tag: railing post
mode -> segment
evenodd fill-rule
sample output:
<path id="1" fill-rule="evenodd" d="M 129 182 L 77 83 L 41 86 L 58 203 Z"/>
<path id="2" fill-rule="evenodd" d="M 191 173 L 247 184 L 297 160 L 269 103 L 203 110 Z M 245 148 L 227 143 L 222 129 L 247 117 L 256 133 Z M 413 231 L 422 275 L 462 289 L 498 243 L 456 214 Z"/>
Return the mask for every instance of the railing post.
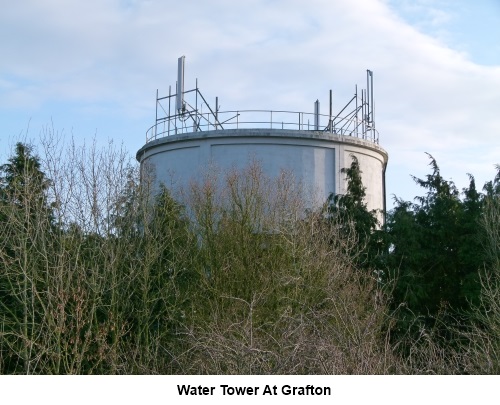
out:
<path id="1" fill-rule="evenodd" d="M 317 101 L 314 104 L 314 130 L 318 131 L 320 126 L 320 104 L 319 100 L 315 100 Z"/>
<path id="2" fill-rule="evenodd" d="M 157 135 L 157 129 L 156 129 L 158 121 L 158 88 L 156 91 L 156 103 L 155 122 L 154 139 L 156 139 Z"/>
<path id="3" fill-rule="evenodd" d="M 169 96 L 168 101 L 169 99 L 168 112 L 168 118 L 167 116 L 168 122 L 168 129 L 167 136 L 170 136 L 170 132 L 171 116 L 171 86 L 169 86 Z"/>

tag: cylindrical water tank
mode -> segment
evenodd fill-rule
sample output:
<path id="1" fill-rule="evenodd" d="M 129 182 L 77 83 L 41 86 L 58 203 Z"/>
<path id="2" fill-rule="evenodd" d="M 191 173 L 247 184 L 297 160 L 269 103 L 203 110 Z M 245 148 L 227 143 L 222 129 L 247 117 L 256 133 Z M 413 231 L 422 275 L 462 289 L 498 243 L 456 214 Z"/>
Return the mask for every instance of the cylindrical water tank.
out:
<path id="1" fill-rule="evenodd" d="M 271 178 L 278 176 L 282 170 L 290 172 L 297 182 L 301 183 L 305 199 L 309 200 L 313 195 L 317 205 L 324 203 L 330 194 L 344 194 L 346 190 L 345 176 L 340 170 L 350 166 L 353 155 L 358 159 L 362 173 L 363 184 L 366 188 L 366 200 L 368 209 L 385 210 L 385 169 L 388 159 L 388 153 L 376 143 L 351 136 L 343 136 L 322 131 L 273 129 L 224 129 L 168 136 L 149 142 L 136 153 L 142 169 L 150 171 L 153 181 L 153 189 L 158 190 L 162 183 L 175 194 L 176 190 L 187 189 L 192 181 L 202 180 L 204 174 L 214 166 L 222 170 L 243 169 L 255 160 L 261 167 L 265 175 Z"/>

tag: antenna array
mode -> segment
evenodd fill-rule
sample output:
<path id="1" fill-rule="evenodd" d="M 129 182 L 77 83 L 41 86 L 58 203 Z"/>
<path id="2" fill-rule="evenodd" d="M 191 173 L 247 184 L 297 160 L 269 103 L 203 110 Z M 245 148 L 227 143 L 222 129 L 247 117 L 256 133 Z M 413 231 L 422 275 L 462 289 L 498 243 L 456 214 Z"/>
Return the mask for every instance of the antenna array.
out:
<path id="1" fill-rule="evenodd" d="M 185 77 L 185 56 L 181 56 L 178 60 L 178 76 L 176 86 L 176 93 L 172 94 L 170 85 L 168 96 L 160 97 L 157 89 L 156 96 L 156 123 L 146 132 L 146 143 L 163 136 L 202 131 L 247 128 L 254 128 L 289 129 L 315 131 L 322 131 L 344 136 L 352 136 L 371 141 L 378 144 L 379 140 L 378 133 L 375 129 L 373 83 L 373 74 L 372 70 L 367 70 L 367 88 L 362 90 L 360 96 L 356 85 L 354 95 L 348 103 L 334 117 L 332 113 L 332 90 L 330 90 L 330 105 L 328 116 L 320 114 L 320 104 L 318 99 L 314 104 L 314 113 L 298 112 L 294 111 L 252 110 L 219 111 L 218 96 L 215 100 L 215 112 L 210 106 L 199 90 L 197 78 L 195 88 L 186 91 L 184 87 Z M 328 123 L 325 127 L 321 127 L 321 119 L 328 117 Z M 175 97 L 175 108 L 171 104 Z M 163 116 L 158 116 L 159 111 Z"/>

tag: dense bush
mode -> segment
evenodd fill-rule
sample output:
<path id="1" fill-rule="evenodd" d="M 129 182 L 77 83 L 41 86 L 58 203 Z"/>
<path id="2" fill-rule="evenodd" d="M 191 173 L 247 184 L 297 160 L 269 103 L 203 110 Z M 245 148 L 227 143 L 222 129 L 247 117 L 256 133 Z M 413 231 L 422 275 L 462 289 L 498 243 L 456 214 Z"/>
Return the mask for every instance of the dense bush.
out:
<path id="1" fill-rule="evenodd" d="M 432 176 L 421 184 L 431 190 L 420 206 L 400 202 L 390 218 L 388 231 L 376 227 L 375 213 L 363 212 L 362 184 L 352 184 L 346 196 L 333 199 L 325 211 L 313 212 L 305 206 L 293 177 L 285 172 L 278 179 L 268 179 L 254 161 L 244 170 L 206 176 L 175 200 L 165 188 L 154 201 L 150 197 L 147 173 L 140 174 L 125 152 L 111 145 L 100 151 L 94 146 L 59 149 L 58 140 L 47 136 L 43 141 L 42 158 L 28 145 L 19 143 L 0 171 L 0 372 L 35 374 L 181 373 L 186 374 L 287 374 L 462 373 L 498 373 L 500 310 L 498 306 L 499 282 L 499 178 L 481 195 L 470 187 L 463 202 L 451 186 L 436 195 L 435 190 L 444 185 L 436 165 Z M 451 238 L 445 223 L 450 219 L 449 226 L 461 226 L 462 237 L 450 248 L 439 249 L 439 237 Z M 446 329 L 440 319 L 444 300 L 448 317 L 458 320 Z M 360 178 L 355 165 L 345 172 L 349 180 Z M 440 265 L 433 278 L 417 272 Z M 432 252 L 422 251 L 424 242 L 433 236 Z M 454 277 L 460 285 L 442 284 L 442 277 Z M 399 278 L 391 277 L 397 267 Z M 349 204 L 357 208 L 350 215 Z"/>

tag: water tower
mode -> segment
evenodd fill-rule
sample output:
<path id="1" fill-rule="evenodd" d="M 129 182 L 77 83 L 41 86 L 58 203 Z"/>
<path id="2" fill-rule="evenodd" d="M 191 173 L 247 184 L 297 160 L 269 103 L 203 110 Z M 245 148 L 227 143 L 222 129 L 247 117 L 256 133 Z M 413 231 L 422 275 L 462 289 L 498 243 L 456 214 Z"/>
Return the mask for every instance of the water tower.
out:
<path id="1" fill-rule="evenodd" d="M 291 172 L 304 191 L 308 190 L 315 193 L 315 202 L 324 203 L 330 194 L 343 194 L 346 190 L 345 175 L 341 173 L 341 169 L 350 165 L 354 155 L 358 159 L 362 172 L 362 178 L 366 191 L 368 209 L 378 209 L 385 213 L 385 174 L 388 158 L 387 152 L 379 146 L 379 137 L 375 125 L 373 93 L 373 71 L 367 70 L 366 87 L 359 94 L 356 85 L 354 96 L 336 115 L 332 112 L 332 91 L 330 90 L 329 114 L 321 114 L 319 101 L 314 102 L 314 113 L 274 110 L 240 110 L 220 111 L 217 97 L 212 108 L 200 91 L 197 79 L 195 89 L 184 90 L 184 76 L 185 56 L 178 59 L 178 77 L 174 94 L 170 86 L 168 95 L 156 98 L 156 122 L 146 133 L 146 143 L 136 154 L 142 168 L 152 172 L 153 190 L 158 190 L 161 183 L 174 192 L 182 188 L 186 189 L 193 180 L 198 180 L 214 165 L 223 170 L 246 167 L 253 159 L 258 162 L 267 176 L 272 178 L 279 175 L 282 170 Z"/>

